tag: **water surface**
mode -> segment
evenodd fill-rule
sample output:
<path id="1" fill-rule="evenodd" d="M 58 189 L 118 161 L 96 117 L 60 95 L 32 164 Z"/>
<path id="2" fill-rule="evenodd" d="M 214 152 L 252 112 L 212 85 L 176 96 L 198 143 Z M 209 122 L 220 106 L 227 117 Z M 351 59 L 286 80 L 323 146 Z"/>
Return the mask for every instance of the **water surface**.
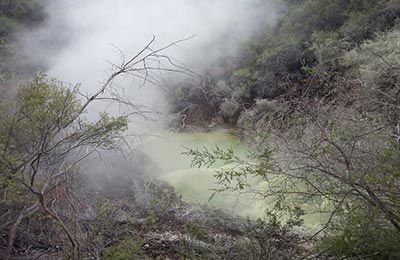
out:
<path id="1" fill-rule="evenodd" d="M 228 210 L 245 217 L 255 218 L 262 217 L 267 207 L 271 207 L 274 203 L 273 199 L 267 201 L 258 199 L 254 194 L 234 194 L 230 193 L 218 194 L 209 200 L 213 193 L 212 189 L 218 188 L 217 181 L 214 175 L 216 171 L 231 167 L 218 162 L 209 168 L 195 168 L 191 167 L 191 157 L 182 154 L 187 148 L 200 150 L 205 148 L 211 149 L 217 146 L 223 149 L 232 149 L 237 155 L 245 157 L 247 150 L 241 143 L 239 139 L 229 130 L 224 129 L 207 132 L 183 133 L 163 133 L 147 138 L 144 143 L 143 148 L 158 165 L 161 170 L 160 178 L 166 181 L 175 188 L 178 193 L 182 195 L 185 200 L 198 203 L 203 203 Z M 315 227 L 319 225 L 323 216 L 320 214 L 308 214 L 305 218 L 306 225 L 310 227 Z M 254 190 L 261 189 L 266 183 L 260 180 L 252 180 Z M 302 206 L 307 208 L 307 204 Z"/>

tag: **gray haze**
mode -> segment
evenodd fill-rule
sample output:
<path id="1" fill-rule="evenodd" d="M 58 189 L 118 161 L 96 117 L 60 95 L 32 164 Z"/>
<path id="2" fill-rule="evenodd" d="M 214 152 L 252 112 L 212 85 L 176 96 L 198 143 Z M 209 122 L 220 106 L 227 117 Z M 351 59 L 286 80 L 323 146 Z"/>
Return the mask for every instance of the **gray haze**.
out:
<path id="1" fill-rule="evenodd" d="M 140 50 L 155 34 L 156 38 L 156 46 L 160 47 L 167 44 L 194 35 L 198 35 L 189 41 L 167 50 L 167 54 L 179 59 L 193 69 L 198 70 L 203 66 L 209 64 L 218 56 L 235 51 L 239 42 L 247 38 L 255 26 L 257 15 L 249 12 L 249 5 L 255 0 L 145 0 L 53 0 L 48 6 L 49 19 L 45 26 L 35 32 L 24 35 L 23 44 L 28 57 L 44 65 L 47 69 L 46 73 L 51 76 L 63 81 L 82 84 L 81 91 L 89 94 L 94 92 L 109 74 L 110 65 L 106 61 L 118 64 L 119 58 L 114 45 L 125 52 L 126 56 L 130 56 Z M 133 101 L 151 106 L 162 103 L 162 99 L 157 88 L 146 87 L 138 91 L 128 92 Z M 103 110 L 116 111 L 117 108 L 110 109 L 110 105 L 102 104 L 90 109 L 89 115 Z M 125 78 L 118 83 L 125 89 L 131 89 L 135 82 Z M 271 8 L 270 16 L 263 18 L 272 21 L 274 17 L 274 13 Z"/>
<path id="2" fill-rule="evenodd" d="M 131 57 L 144 47 L 155 34 L 157 47 L 161 47 L 175 41 L 196 35 L 193 39 L 182 43 L 167 50 L 166 54 L 178 59 L 194 71 L 200 71 L 211 64 L 219 57 L 235 52 L 240 44 L 249 37 L 260 20 L 265 24 L 274 20 L 274 9 L 266 10 L 270 15 L 260 17 L 257 11 L 250 12 L 252 2 L 256 0 L 105 0 L 50 0 L 47 9 L 49 18 L 44 26 L 33 32 L 24 34 L 22 40 L 24 55 L 35 64 L 44 66 L 48 75 L 63 81 L 81 85 L 81 92 L 91 95 L 99 89 L 101 84 L 110 74 L 110 65 L 107 61 L 117 64 L 120 60 L 115 46 L 122 50 L 127 57 Z M 145 155 L 136 153 L 132 158 L 123 157 L 124 153 L 102 152 L 98 158 L 89 158 L 83 166 L 86 172 L 95 174 L 91 176 L 98 181 L 92 183 L 100 188 L 105 185 L 112 185 L 104 190 L 126 190 L 124 184 L 134 186 L 136 192 L 150 172 L 159 176 L 160 170 L 154 168 Z M 119 91 L 125 93 L 132 102 L 149 106 L 156 110 L 165 111 L 162 92 L 159 88 L 147 85 L 138 90 L 136 82 L 129 78 L 122 78 L 117 81 Z M 125 108 L 117 105 L 103 102 L 91 105 L 86 116 L 91 119 L 96 118 L 99 112 L 106 111 L 114 115 L 127 112 Z M 133 122 L 130 126 L 131 133 L 146 133 L 159 130 L 154 128 L 154 122 L 132 118 Z M 175 75 L 164 75 L 169 79 Z M 103 95 L 110 95 L 109 91 Z"/>

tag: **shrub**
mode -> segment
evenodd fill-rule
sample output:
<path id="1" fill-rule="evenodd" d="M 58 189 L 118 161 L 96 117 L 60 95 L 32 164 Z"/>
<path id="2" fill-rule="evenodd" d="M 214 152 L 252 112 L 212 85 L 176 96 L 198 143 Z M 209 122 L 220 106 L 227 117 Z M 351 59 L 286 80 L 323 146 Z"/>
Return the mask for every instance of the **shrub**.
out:
<path id="1" fill-rule="evenodd" d="M 347 53 L 344 59 L 344 63 L 348 65 L 353 66 L 358 70 L 360 76 L 371 88 L 377 81 L 387 69 L 399 67 L 400 65 L 400 51 L 399 53 L 400 29 L 395 30 L 381 35 L 375 39 L 367 41 L 357 48 Z"/>
<path id="2" fill-rule="evenodd" d="M 400 17 L 400 4 L 396 1 L 373 1 L 373 3 L 361 4 L 360 2 L 359 6 L 364 6 L 364 8 L 359 8 L 358 11 L 354 11 L 344 25 L 340 30 L 346 40 L 353 43 L 356 46 L 366 40 L 375 38 L 376 34 L 389 30 L 394 27 Z M 366 3 L 371 1 L 362 1 Z"/>
<path id="3" fill-rule="evenodd" d="M 134 238 L 128 238 L 128 239 L 120 241 L 119 241 L 114 245 L 103 249 L 102 254 L 102 259 L 107 260 L 138 260 L 143 259 L 143 258 L 139 256 L 140 251 L 141 243 L 140 241 Z"/>
<path id="4" fill-rule="evenodd" d="M 8 37 L 10 34 L 15 33 L 15 29 L 20 29 L 19 27 L 23 25 L 27 26 L 31 26 L 40 23 L 44 18 L 44 11 L 43 5 L 40 1 L 36 0 L 15 0 L 11 1 L 7 0 L 0 0 L 0 37 Z"/>
<path id="5" fill-rule="evenodd" d="M 385 259 L 391 260 L 400 259 L 400 233 L 392 228 L 380 215 L 380 214 L 369 207 L 361 204 L 357 207 L 351 206 L 356 210 L 347 210 L 341 215 L 340 220 L 333 225 L 330 235 L 325 237 L 319 244 L 317 248 L 321 251 L 325 251 L 330 255 L 336 258 L 353 259 L 378 260 Z"/>

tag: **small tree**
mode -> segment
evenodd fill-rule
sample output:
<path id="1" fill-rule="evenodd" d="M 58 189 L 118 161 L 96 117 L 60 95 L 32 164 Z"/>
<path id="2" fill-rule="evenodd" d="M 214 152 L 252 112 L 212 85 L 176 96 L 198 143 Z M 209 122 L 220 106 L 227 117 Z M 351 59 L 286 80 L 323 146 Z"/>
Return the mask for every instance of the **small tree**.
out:
<path id="1" fill-rule="evenodd" d="M 118 76 L 127 75 L 143 80 L 143 85 L 147 82 L 157 84 L 156 72 L 172 72 L 187 73 L 188 71 L 176 64 L 174 60 L 163 54 L 163 51 L 181 41 L 176 42 L 158 49 L 153 47 L 155 39 L 154 37 L 139 53 L 127 60 L 121 51 L 121 63 L 112 65 L 113 72 L 95 94 L 86 97 L 83 101 L 79 99 L 79 91 L 77 87 L 72 88 L 55 80 L 49 79 L 43 75 L 39 75 L 30 83 L 20 88 L 16 99 L 1 105 L 0 148 L 0 167 L 1 189 L 4 194 L 16 194 L 20 197 L 15 199 L 21 204 L 19 215 L 13 223 L 9 223 L 1 228 L 9 228 L 7 245 L 5 252 L 5 260 L 10 258 L 18 226 L 24 218 L 37 210 L 41 210 L 59 224 L 71 244 L 71 259 L 80 259 L 80 244 L 76 231 L 76 226 L 71 226 L 70 221 L 60 214 L 57 205 L 63 198 L 63 203 L 69 205 L 76 214 L 77 209 L 67 184 L 74 176 L 74 167 L 82 160 L 97 149 L 107 149 L 116 148 L 123 139 L 123 134 L 128 124 L 128 115 L 111 117 L 106 113 L 101 113 L 94 122 L 86 120 L 84 116 L 90 104 L 97 100 L 104 99 L 111 100 L 125 104 L 134 109 L 136 114 L 141 112 L 135 105 L 128 101 L 115 96 L 109 97 L 105 94 Z M 11 202 L 10 198 L 5 195 L 4 200 Z"/>

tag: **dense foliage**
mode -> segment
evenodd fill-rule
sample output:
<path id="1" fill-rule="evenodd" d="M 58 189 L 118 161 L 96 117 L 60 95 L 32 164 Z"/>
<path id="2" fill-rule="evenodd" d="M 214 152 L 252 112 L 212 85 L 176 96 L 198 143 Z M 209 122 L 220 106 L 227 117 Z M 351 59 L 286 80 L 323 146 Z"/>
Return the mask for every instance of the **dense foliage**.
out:
<path id="1" fill-rule="evenodd" d="M 238 165 L 234 169 L 218 172 L 215 176 L 221 185 L 220 191 L 232 191 L 251 192 L 249 180 L 260 178 L 265 184 L 254 192 L 266 201 L 278 201 L 279 205 L 294 206 L 317 205 L 314 209 L 308 211 L 331 212 L 318 233 L 319 241 L 314 257 L 340 259 L 399 259 L 400 219 L 399 133 L 400 117 L 400 68 L 399 57 L 400 3 L 396 1 L 385 1 L 304 0 L 300 1 L 286 1 L 287 9 L 273 28 L 257 34 L 245 44 L 237 57 L 226 57 L 221 62 L 221 68 L 210 76 L 215 82 L 207 93 L 219 93 L 209 98 L 219 109 L 209 116 L 215 121 L 226 122 L 240 129 L 255 151 L 249 154 L 248 161 L 238 158 L 228 150 L 201 151 L 191 150 L 187 152 L 194 157 L 195 166 L 206 166 L 218 160 Z M 183 100 L 190 104 L 190 90 L 184 99 L 173 100 L 178 104 Z M 180 113 L 190 117 L 190 107 L 186 106 Z"/>
<path id="2" fill-rule="evenodd" d="M 2 92 L 2 96 L 10 96 L 16 94 L 16 88 L 12 85 L 17 82 L 22 83 L 26 82 L 26 78 L 32 78 L 32 71 L 37 72 L 42 65 L 34 64 L 35 65 L 30 64 L 29 70 L 26 65 L 27 61 L 22 56 L 16 57 L 18 53 L 16 46 L 18 45 L 17 39 L 17 35 L 23 31 L 32 29 L 41 24 L 45 20 L 46 16 L 44 10 L 44 6 L 45 0 L 1 0 L 0 3 L 0 91 Z"/>
<path id="3" fill-rule="evenodd" d="M 348 68 L 347 64 L 340 61 L 343 55 L 368 40 L 378 39 L 383 33 L 397 30 L 398 19 L 400 15 L 400 4 L 396 1 L 383 0 L 376 1 L 307 0 L 309 1 L 285 1 L 288 5 L 286 10 L 278 20 L 273 28 L 255 34 L 252 39 L 243 44 L 242 49 L 236 57 L 222 57 L 218 66 L 214 64 L 201 79 L 207 79 L 207 85 L 201 80 L 197 83 L 182 83 L 177 85 L 176 92 L 171 93 L 171 104 L 174 104 L 172 111 L 184 115 L 189 115 L 200 107 L 214 109 L 207 112 L 208 117 L 221 118 L 225 121 L 240 126 L 240 115 L 245 118 L 248 113 L 257 114 L 259 101 L 265 99 L 265 102 L 273 100 L 289 100 L 304 96 L 322 98 L 328 93 L 338 90 L 331 85 L 340 77 L 344 75 Z M 267 23 L 266 28 L 271 28 Z"/>
<path id="4" fill-rule="evenodd" d="M 23 27 L 30 27 L 41 22 L 44 19 L 43 4 L 44 1 L 36 0 L 0 0 L 0 38 L 3 40 L 9 39 L 13 36 L 11 35 L 16 32 Z"/>

